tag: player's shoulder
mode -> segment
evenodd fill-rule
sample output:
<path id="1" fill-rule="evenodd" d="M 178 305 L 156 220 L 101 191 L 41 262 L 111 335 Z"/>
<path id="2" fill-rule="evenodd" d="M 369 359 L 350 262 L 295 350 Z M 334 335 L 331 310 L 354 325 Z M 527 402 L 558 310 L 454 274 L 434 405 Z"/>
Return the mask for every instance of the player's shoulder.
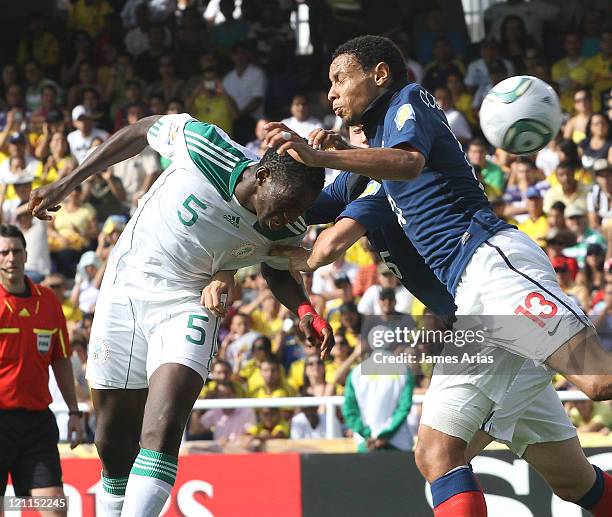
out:
<path id="1" fill-rule="evenodd" d="M 184 124 L 184 134 L 188 149 L 192 152 L 199 154 L 203 151 L 210 157 L 216 157 L 218 161 L 225 162 L 229 161 L 236 162 L 235 158 L 241 159 L 245 158 L 251 161 L 256 162 L 260 160 L 259 156 L 240 144 L 232 140 L 228 134 L 216 125 L 201 121 L 192 118 Z"/>
<path id="2" fill-rule="evenodd" d="M 36 284 L 32 283 L 32 294 L 41 298 L 41 300 L 46 306 L 61 307 L 60 303 L 53 291 L 49 288 L 40 284 Z"/>

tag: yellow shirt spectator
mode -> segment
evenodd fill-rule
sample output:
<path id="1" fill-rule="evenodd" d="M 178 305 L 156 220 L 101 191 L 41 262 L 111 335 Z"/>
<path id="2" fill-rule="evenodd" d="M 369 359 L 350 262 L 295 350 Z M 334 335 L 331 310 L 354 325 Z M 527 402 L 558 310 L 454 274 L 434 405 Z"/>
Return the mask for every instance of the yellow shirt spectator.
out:
<path id="1" fill-rule="evenodd" d="M 299 391 L 302 386 L 304 385 L 305 359 L 300 359 L 293 362 L 290 366 L 287 381 L 289 385 L 296 391 Z M 332 384 L 334 381 L 335 374 L 338 367 L 331 361 L 325 361 L 325 379 L 326 383 Z"/>
<path id="2" fill-rule="evenodd" d="M 288 384 L 283 382 L 279 387 L 272 390 L 273 391 L 268 391 L 264 385 L 261 385 L 248 393 L 248 398 L 271 398 L 292 397 L 296 395 L 295 391 Z"/>
<path id="3" fill-rule="evenodd" d="M 372 260 L 371 253 L 367 250 L 366 250 L 362 244 L 361 239 L 358 239 L 353 245 L 349 247 L 345 253 L 345 258 L 346 262 L 359 266 L 359 267 L 371 264 L 373 262 Z"/>
<path id="4" fill-rule="evenodd" d="M 70 299 L 71 298 L 66 298 L 62 303 L 62 310 L 65 317 L 68 322 L 72 322 L 77 323 L 83 319 L 83 315 L 78 305 L 74 305 Z"/>
<path id="5" fill-rule="evenodd" d="M 106 16 L 114 12 L 112 7 L 107 0 L 77 0 L 71 7 L 69 14 L 69 27 L 73 30 L 82 30 L 88 32 L 93 39 L 99 34 L 104 25 Z"/>
<path id="6" fill-rule="evenodd" d="M 270 432 L 270 436 L 274 438 L 278 436 L 287 437 L 287 439 L 290 435 L 290 429 L 288 421 L 284 419 L 281 419 L 278 424 L 275 425 Z M 249 428 L 248 434 L 254 437 L 260 437 L 264 431 L 269 431 L 264 425 L 263 423 L 258 423 L 258 424 Z"/>
<path id="7" fill-rule="evenodd" d="M 269 337 L 275 336 L 281 332 L 283 320 L 278 315 L 272 319 L 260 309 L 256 309 L 251 314 L 252 330 Z"/>
<path id="8" fill-rule="evenodd" d="M 215 391 L 217 386 L 217 381 L 212 380 L 206 382 L 202 389 L 200 393 L 199 398 L 205 398 L 211 393 Z M 240 383 L 236 382 L 231 382 L 236 398 L 241 398 L 246 397 L 246 392 L 244 388 Z"/>
<path id="9" fill-rule="evenodd" d="M 200 120 L 204 120 L 208 123 L 216 125 L 224 130 L 228 135 L 232 136 L 232 128 L 233 122 L 227 100 L 223 95 L 216 95 L 210 96 L 206 94 L 201 94 L 194 99 L 191 110 L 192 116 Z"/>
<path id="10" fill-rule="evenodd" d="M 242 369 L 240 370 L 239 375 L 241 378 L 246 379 L 247 387 L 247 393 L 254 392 L 260 387 L 264 385 L 264 380 L 259 367 L 259 366 L 254 358 L 246 362 Z M 286 377 L 284 369 L 280 368 L 280 378 L 283 385 L 286 381 Z"/>
<path id="11" fill-rule="evenodd" d="M 58 64 L 59 60 L 59 44 L 56 38 L 50 32 L 42 32 L 33 37 L 29 35 L 23 37 L 19 44 L 17 54 L 17 64 L 23 65 L 32 58 L 39 64 L 44 67 L 54 66 Z"/>
<path id="12" fill-rule="evenodd" d="M 572 78 L 582 76 L 586 79 L 588 72 L 585 66 L 586 59 L 581 56 L 575 59 L 564 58 L 553 64 L 551 72 L 553 81 L 561 85 L 562 94 L 561 97 L 561 105 L 564 112 L 572 113 L 574 109 L 573 94 L 573 89 L 571 85 Z M 582 84 L 585 84 L 585 81 L 578 81 Z M 567 84 L 567 88 L 563 86 Z"/>
<path id="13" fill-rule="evenodd" d="M 593 99 L 599 99 L 602 93 L 612 87 L 612 56 L 604 57 L 603 53 L 599 53 L 586 61 L 585 66 L 589 74 L 589 82 L 593 88 Z M 612 39 L 612 34 L 608 31 L 602 34 L 602 38 Z M 612 42 L 608 42 L 607 45 L 612 45 Z M 593 108 L 596 112 L 596 107 L 594 104 Z"/>
<path id="14" fill-rule="evenodd" d="M 544 240 L 548 232 L 548 225 L 546 216 L 543 214 L 535 220 L 530 218 L 517 226 L 519 230 L 525 233 L 542 247 L 546 246 L 546 241 Z"/>
<path id="15" fill-rule="evenodd" d="M 587 422 L 576 407 L 572 407 L 569 412 L 569 416 L 572 423 L 576 428 L 590 424 L 599 424 L 605 428 L 612 429 L 612 407 L 609 401 L 604 402 L 591 402 L 593 406 L 591 412 L 591 419 Z"/>

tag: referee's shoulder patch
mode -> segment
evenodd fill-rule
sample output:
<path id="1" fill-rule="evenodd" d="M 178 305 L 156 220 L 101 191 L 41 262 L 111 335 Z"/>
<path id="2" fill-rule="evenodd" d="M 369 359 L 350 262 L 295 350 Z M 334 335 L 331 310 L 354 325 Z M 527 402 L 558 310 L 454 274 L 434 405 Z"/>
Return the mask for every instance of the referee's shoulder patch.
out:
<path id="1" fill-rule="evenodd" d="M 410 103 L 405 103 L 398 107 L 394 120 L 394 121 L 398 131 L 402 129 L 406 122 L 406 121 L 410 119 L 415 120 L 415 111 Z"/>

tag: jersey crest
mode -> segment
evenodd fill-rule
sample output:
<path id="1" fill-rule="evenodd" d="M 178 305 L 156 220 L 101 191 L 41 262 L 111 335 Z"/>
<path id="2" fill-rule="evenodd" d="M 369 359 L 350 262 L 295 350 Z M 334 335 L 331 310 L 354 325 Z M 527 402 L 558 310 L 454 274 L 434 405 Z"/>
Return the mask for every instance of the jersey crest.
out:
<path id="1" fill-rule="evenodd" d="M 411 119 L 415 121 L 415 113 L 413 108 L 410 103 L 405 103 L 400 106 L 397 111 L 394 120 L 396 126 L 398 131 L 402 129 L 407 120 Z"/>

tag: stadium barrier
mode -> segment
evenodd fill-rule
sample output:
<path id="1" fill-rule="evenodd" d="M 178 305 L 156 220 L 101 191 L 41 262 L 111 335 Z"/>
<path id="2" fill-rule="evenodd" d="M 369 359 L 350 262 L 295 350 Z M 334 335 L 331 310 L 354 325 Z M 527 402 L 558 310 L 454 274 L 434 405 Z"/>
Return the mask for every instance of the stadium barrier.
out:
<path id="1" fill-rule="evenodd" d="M 198 410 L 217 408 L 263 408 L 310 407 L 323 405 L 326 409 L 326 438 L 333 438 L 333 419 L 335 408 L 342 405 L 344 401 L 344 396 L 333 396 L 321 397 L 290 397 L 268 398 L 247 398 L 225 399 L 197 399 L 193 409 Z M 572 390 L 570 391 L 558 391 L 559 398 L 563 402 L 589 399 L 582 391 Z M 55 413 L 66 413 L 69 409 L 63 404 L 51 404 L 50 409 Z M 424 401 L 425 394 L 414 394 L 413 403 L 420 404 Z M 80 402 L 79 407 L 84 412 L 89 412 L 89 405 Z"/>

